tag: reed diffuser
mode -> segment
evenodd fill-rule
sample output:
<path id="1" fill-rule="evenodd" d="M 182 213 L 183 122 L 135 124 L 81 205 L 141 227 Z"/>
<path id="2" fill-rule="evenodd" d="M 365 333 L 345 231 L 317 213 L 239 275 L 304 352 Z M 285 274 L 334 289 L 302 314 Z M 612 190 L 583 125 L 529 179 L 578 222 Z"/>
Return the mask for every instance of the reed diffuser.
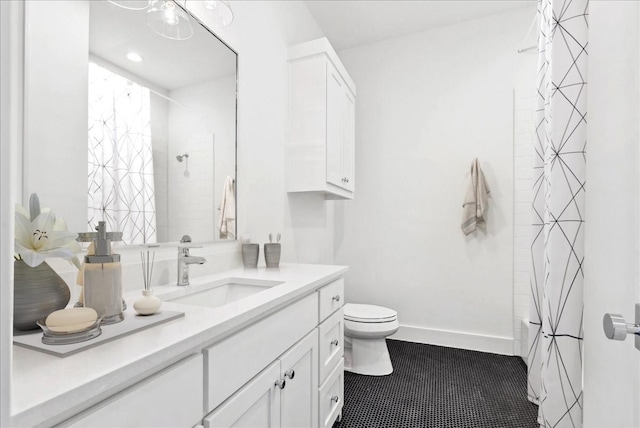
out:
<path id="1" fill-rule="evenodd" d="M 161 300 L 154 296 L 151 287 L 155 257 L 155 251 L 147 249 L 140 252 L 141 260 L 141 264 L 143 279 L 144 290 L 142 291 L 143 297 L 137 300 L 134 304 L 134 310 L 140 315 L 151 315 L 157 312 L 162 304 Z"/>

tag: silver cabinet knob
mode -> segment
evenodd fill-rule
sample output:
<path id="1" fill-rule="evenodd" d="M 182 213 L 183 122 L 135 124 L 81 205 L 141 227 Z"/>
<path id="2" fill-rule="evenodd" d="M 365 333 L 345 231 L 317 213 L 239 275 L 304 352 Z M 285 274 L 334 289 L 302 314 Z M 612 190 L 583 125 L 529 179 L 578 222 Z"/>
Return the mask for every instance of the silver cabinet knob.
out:
<path id="1" fill-rule="evenodd" d="M 332 402 L 338 403 L 340 400 L 340 398 L 336 395 L 337 396 L 332 396 L 331 399 Z"/>
<path id="2" fill-rule="evenodd" d="M 605 334 L 608 339 L 621 341 L 626 339 L 627 334 L 640 334 L 640 325 L 636 324 L 627 324 L 622 316 L 618 314 L 605 314 L 603 318 L 603 327 Z"/>
<path id="3" fill-rule="evenodd" d="M 339 344 L 339 343 L 338 339 L 334 339 L 336 340 L 331 341 L 331 345 L 333 345 L 338 346 Z"/>
<path id="4" fill-rule="evenodd" d="M 332 300 L 338 302 L 339 302 L 341 298 L 340 299 L 340 295 L 336 295 L 332 297 Z"/>
<path id="5" fill-rule="evenodd" d="M 285 379 L 279 379 L 275 381 L 275 386 L 276 386 L 280 389 L 284 389 L 286 385 L 286 383 Z"/>
<path id="6" fill-rule="evenodd" d="M 284 376 L 290 379 L 293 379 L 295 376 L 295 371 L 292 369 L 287 371 L 284 374 Z"/>

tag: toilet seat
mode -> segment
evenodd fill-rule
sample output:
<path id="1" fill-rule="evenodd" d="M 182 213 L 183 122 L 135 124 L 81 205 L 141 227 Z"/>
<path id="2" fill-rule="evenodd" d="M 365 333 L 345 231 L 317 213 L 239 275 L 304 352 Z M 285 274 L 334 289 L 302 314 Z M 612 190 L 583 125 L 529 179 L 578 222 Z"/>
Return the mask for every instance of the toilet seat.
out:
<path id="1" fill-rule="evenodd" d="M 391 309 L 379 306 L 371 305 L 346 303 L 343 307 L 345 321 L 349 321 L 359 323 L 390 323 L 397 320 L 397 312 Z"/>

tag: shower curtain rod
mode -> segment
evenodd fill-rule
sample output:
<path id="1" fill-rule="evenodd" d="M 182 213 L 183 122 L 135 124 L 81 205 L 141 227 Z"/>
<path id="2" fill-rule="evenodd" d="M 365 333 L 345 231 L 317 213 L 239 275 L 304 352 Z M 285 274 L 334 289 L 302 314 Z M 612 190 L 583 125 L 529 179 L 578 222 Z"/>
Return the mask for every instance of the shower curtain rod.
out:
<path id="1" fill-rule="evenodd" d="M 520 44 L 521 47 L 525 42 L 529 36 L 536 22 L 537 22 L 538 16 L 537 11 L 524 38 Z M 537 48 L 537 45 L 533 45 L 525 48 L 518 48 L 517 53 L 521 53 Z"/>

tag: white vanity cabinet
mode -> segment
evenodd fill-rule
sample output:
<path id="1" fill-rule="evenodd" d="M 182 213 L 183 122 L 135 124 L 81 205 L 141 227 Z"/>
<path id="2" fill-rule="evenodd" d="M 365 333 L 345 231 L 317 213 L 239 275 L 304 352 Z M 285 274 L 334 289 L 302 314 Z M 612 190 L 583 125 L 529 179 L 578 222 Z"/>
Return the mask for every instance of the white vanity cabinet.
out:
<path id="1" fill-rule="evenodd" d="M 289 50 L 289 128 L 287 147 L 287 191 L 292 192 L 315 192 L 324 194 L 326 199 L 353 199 L 355 188 L 355 86 L 327 39 L 324 38 L 294 46 Z"/>
<path id="2" fill-rule="evenodd" d="M 305 428 L 330 427 L 341 414 L 343 402 L 343 326 L 342 309 L 344 290 L 343 278 L 326 285 L 315 292 L 205 350 L 206 371 L 205 378 L 208 407 L 215 409 L 203 419 L 205 428 L 249 427 Z M 302 339 L 294 339 L 302 331 L 308 332 Z M 280 355 L 274 360 L 273 355 L 277 351 Z M 285 351 L 287 344 L 296 343 Z"/>
<path id="3" fill-rule="evenodd" d="M 250 427 L 290 428 L 309 427 L 317 427 L 317 332 L 314 328 L 312 333 L 308 335 L 258 375 L 204 419 L 204 428 Z"/>
<path id="4" fill-rule="evenodd" d="M 309 428 L 330 427 L 341 416 L 343 400 L 343 310 L 344 296 L 343 267 L 302 265 L 290 267 L 284 265 L 279 272 L 266 271 L 263 275 L 278 275 L 294 279 L 283 283 L 277 298 L 243 302 L 245 308 L 226 307 L 215 312 L 182 305 L 186 316 L 157 330 L 153 340 L 163 341 L 180 339 L 172 345 L 172 357 L 160 363 L 157 353 L 149 354 L 150 364 L 136 360 L 145 371 L 143 379 L 134 384 L 128 372 L 132 367 L 119 368 L 127 373 L 111 372 L 95 383 L 97 396 L 82 398 L 74 402 L 73 390 L 46 416 L 41 416 L 46 409 L 37 408 L 16 420 L 15 426 L 50 426 L 61 423 L 61 427 L 204 427 L 238 427 Z M 103 350 L 105 357 L 99 364 L 105 364 L 129 350 L 114 343 L 105 344 Z M 64 362 L 45 355 L 29 355 L 52 364 Z M 217 320 L 225 317 L 225 310 L 231 313 L 228 324 L 221 327 Z M 127 358 L 138 358 L 138 352 L 131 352 Z M 110 396 L 96 405 L 98 396 Z M 202 328 L 203 321 L 211 326 Z"/>
<path id="5" fill-rule="evenodd" d="M 199 423 L 202 416 L 203 391 L 202 387 L 203 365 L 203 358 L 201 353 L 187 358 L 157 373 L 59 425 L 61 427 L 86 428 L 141 427 L 169 428 L 180 427 L 190 427 Z"/>

